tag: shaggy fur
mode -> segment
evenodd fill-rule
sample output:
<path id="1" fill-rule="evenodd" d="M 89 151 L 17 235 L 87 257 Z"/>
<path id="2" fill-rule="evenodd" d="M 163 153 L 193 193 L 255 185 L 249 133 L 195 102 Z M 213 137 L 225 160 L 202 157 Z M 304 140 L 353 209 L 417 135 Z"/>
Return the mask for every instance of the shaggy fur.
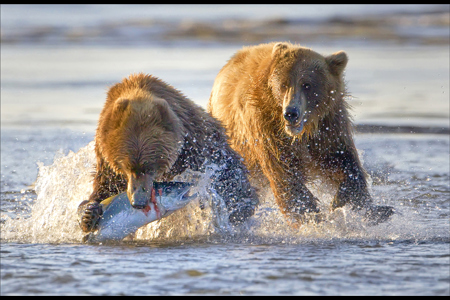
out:
<path id="1" fill-rule="evenodd" d="M 110 88 L 105 105 L 100 115 L 95 141 L 95 151 L 97 159 L 96 172 L 93 184 L 93 190 L 88 203 L 84 203 L 85 210 L 81 224 L 84 231 L 92 230 L 95 222 L 96 204 L 109 197 L 127 190 L 127 182 L 140 176 L 148 176 L 149 180 L 162 181 L 169 181 L 186 170 L 203 171 L 208 164 L 215 164 L 221 167 L 214 173 L 211 182 L 211 187 L 225 202 L 232 223 L 239 223 L 251 216 L 258 201 L 256 194 L 250 185 L 247 176 L 248 172 L 240 157 L 227 143 L 227 137 L 219 122 L 173 87 L 150 75 L 138 74 L 132 75 Z M 128 192 L 133 188 L 128 185 Z"/>
<path id="2" fill-rule="evenodd" d="M 276 200 L 282 212 L 297 224 L 303 220 L 306 212 L 318 213 L 318 200 L 304 185 L 309 181 L 319 177 L 324 182 L 336 187 L 338 191 L 332 203 L 333 208 L 341 207 L 350 202 L 354 209 L 369 208 L 372 201 L 368 190 L 365 173 L 359 160 L 352 136 L 352 125 L 345 100 L 346 92 L 343 77 L 343 72 L 348 60 L 346 53 L 341 51 L 325 57 L 307 48 L 287 43 L 271 43 L 250 47 L 245 47 L 236 53 L 221 70 L 216 78 L 208 105 L 208 111 L 222 122 L 230 139 L 232 148 L 242 155 L 254 178 L 261 171 L 269 181 Z M 370 209 L 369 215 L 380 212 Z M 386 209 L 386 217 L 393 212 Z"/>

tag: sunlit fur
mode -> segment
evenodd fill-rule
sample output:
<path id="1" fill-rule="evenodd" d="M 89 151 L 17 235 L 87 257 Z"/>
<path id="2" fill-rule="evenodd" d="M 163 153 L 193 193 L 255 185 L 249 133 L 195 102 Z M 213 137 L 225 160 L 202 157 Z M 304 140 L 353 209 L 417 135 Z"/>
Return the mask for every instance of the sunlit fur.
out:
<path id="1" fill-rule="evenodd" d="M 154 181 L 169 181 L 186 170 L 203 171 L 207 163 L 225 167 L 216 171 L 215 176 L 221 180 L 216 182 L 212 181 L 210 188 L 223 198 L 231 214 L 236 213 L 234 219 L 244 220 L 253 214 L 254 207 L 258 202 L 257 197 L 247 178 L 248 172 L 239 155 L 231 149 L 227 142 L 227 137 L 221 124 L 203 109 L 174 88 L 154 76 L 142 74 L 134 74 L 111 87 L 108 92 L 106 101 L 100 116 L 95 139 L 95 147 L 97 162 L 90 202 L 99 202 L 111 196 L 127 190 L 127 181 L 136 178 L 145 178 L 144 183 L 150 185 Z M 244 213 L 235 208 L 248 205 Z M 132 194 L 133 183 L 128 188 L 128 193 Z M 240 188 L 236 188 L 236 180 L 240 183 Z"/>
<path id="2" fill-rule="evenodd" d="M 177 149 L 184 138 L 179 118 L 170 109 L 168 103 L 163 99 L 155 96 L 144 90 L 137 89 L 129 90 L 122 94 L 113 107 L 110 119 L 104 117 L 105 126 L 101 126 L 103 132 L 99 137 L 99 149 L 105 159 L 110 163 L 110 167 L 117 173 L 125 175 L 126 171 L 137 173 L 155 172 L 157 176 L 168 170 L 177 158 Z M 115 128 L 110 128 L 109 124 Z"/>
<path id="3" fill-rule="evenodd" d="M 325 57 L 308 48 L 286 43 L 272 43 L 246 47 L 236 53 L 221 70 L 215 80 L 207 110 L 224 124 L 232 146 L 243 156 L 254 177 L 261 172 L 268 178 L 278 204 L 284 213 L 299 218 L 304 211 L 317 212 L 317 200 L 304 184 L 318 175 L 333 185 L 348 192 L 339 192 L 333 203 L 334 207 L 342 206 L 352 199 L 348 193 L 353 193 L 353 202 L 355 206 L 362 205 L 369 199 L 364 172 L 359 161 L 352 137 L 352 125 L 348 112 L 348 105 L 345 101 L 346 95 L 343 73 L 347 60 L 347 55 L 341 51 Z M 301 131 L 297 132 L 295 127 L 289 127 L 283 115 L 284 109 L 294 99 L 293 94 L 300 98 L 301 92 L 308 101 L 300 104 L 306 111 L 305 117 L 307 121 Z M 310 84 L 312 93 L 302 90 L 304 84 Z"/>

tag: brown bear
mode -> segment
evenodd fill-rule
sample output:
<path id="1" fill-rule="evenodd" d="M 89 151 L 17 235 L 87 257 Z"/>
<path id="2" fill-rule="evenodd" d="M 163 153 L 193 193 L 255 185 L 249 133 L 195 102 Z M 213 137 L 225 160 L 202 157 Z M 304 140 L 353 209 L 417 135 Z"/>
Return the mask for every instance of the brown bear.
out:
<path id="1" fill-rule="evenodd" d="M 245 47 L 236 53 L 219 72 L 215 80 L 208 105 L 208 111 L 225 126 L 232 148 L 242 155 L 253 177 L 262 172 L 269 181 L 277 203 L 281 210 L 295 226 L 305 221 L 306 212 L 319 213 L 318 200 L 304 184 L 318 178 L 337 189 L 337 193 L 332 202 L 333 209 L 343 206 L 348 203 L 356 210 L 364 209 L 365 215 L 370 222 L 377 223 L 385 220 L 394 212 L 391 206 L 374 206 L 369 191 L 365 173 L 359 160 L 352 136 L 352 124 L 348 111 L 349 105 L 345 102 L 346 90 L 343 78 L 343 72 L 348 60 L 346 53 L 341 51 L 325 57 L 307 48 L 287 43 L 269 43 L 255 46 Z M 321 214 L 314 214 L 319 220 Z"/>
<path id="2" fill-rule="evenodd" d="M 93 191 L 89 199 L 82 202 L 79 208 L 81 219 L 80 225 L 83 231 L 87 232 L 95 229 L 98 219 L 102 213 L 99 203 L 110 196 L 126 191 L 131 204 L 136 208 L 144 208 L 151 195 L 151 188 L 154 181 L 170 181 L 175 176 L 182 173 L 187 169 L 204 172 L 206 167 L 213 164 L 217 166 L 211 178 L 210 188 L 223 199 L 231 224 L 239 224 L 251 216 L 258 202 L 258 198 L 247 177 L 248 172 L 239 155 L 229 147 L 225 131 L 218 121 L 176 89 L 157 78 L 149 75 L 135 74 L 112 86 L 107 93 L 107 99 L 99 118 L 95 139 L 96 169 L 93 182 Z"/>

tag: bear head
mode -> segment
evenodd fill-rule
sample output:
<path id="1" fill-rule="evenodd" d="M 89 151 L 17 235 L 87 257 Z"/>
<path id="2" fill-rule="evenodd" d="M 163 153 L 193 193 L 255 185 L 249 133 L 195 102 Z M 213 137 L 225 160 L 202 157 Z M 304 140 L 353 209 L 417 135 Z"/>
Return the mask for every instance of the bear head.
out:
<path id="1" fill-rule="evenodd" d="M 122 83 L 118 83 L 110 89 L 106 103 L 100 119 L 97 131 L 96 142 L 102 158 L 115 173 L 123 175 L 127 178 L 127 194 L 132 206 L 136 208 L 144 208 L 151 197 L 151 190 L 154 180 L 168 170 L 178 157 L 178 150 L 182 144 L 183 138 L 183 132 L 181 122 L 165 100 L 154 95 L 149 91 L 141 87 L 130 84 L 131 80 L 125 79 Z"/>
<path id="2" fill-rule="evenodd" d="M 310 49 L 285 43 L 277 43 L 273 45 L 272 60 L 268 84 L 274 99 L 278 105 L 282 107 L 281 120 L 284 124 L 285 132 L 291 136 L 308 136 L 315 132 L 322 118 L 335 111 L 342 103 L 345 90 L 343 78 L 343 72 L 348 60 L 346 52 L 340 51 L 325 57 L 315 52 Z"/>

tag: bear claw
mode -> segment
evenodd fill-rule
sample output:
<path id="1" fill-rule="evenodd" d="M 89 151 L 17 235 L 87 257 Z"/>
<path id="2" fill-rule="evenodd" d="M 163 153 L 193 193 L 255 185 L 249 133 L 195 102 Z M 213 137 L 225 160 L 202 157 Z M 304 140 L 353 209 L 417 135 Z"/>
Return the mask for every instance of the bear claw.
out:
<path id="1" fill-rule="evenodd" d="M 96 202 L 89 202 L 86 200 L 81 203 L 80 204 L 78 208 L 78 214 L 80 218 L 80 224 L 79 222 L 81 229 L 85 232 L 89 232 L 95 230 L 95 229 L 102 214 L 103 213 L 102 208 L 100 204 Z"/>

